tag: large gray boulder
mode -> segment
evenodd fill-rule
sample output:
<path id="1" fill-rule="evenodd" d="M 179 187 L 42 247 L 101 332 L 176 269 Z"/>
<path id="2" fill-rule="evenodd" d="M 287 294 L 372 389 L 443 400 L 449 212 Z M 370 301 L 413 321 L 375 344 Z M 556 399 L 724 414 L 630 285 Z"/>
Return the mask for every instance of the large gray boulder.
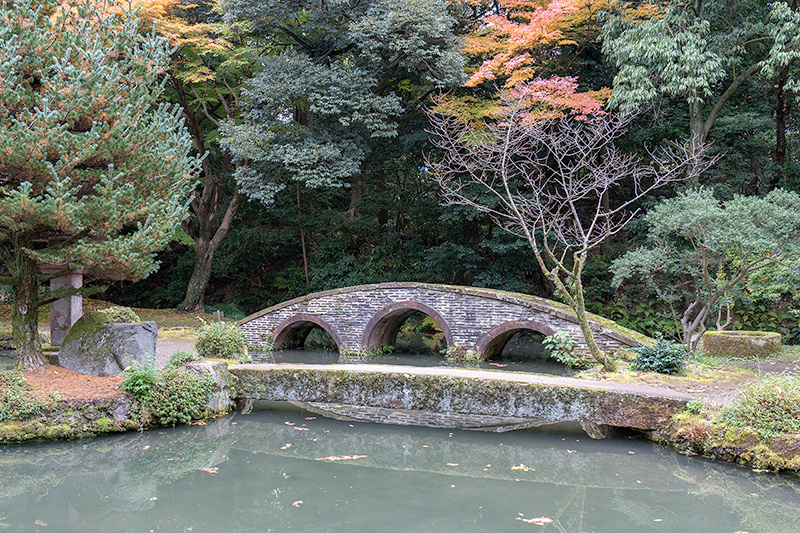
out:
<path id="1" fill-rule="evenodd" d="M 130 323 L 114 323 L 103 313 L 94 311 L 85 313 L 70 329 L 58 353 L 57 359 L 58 365 L 81 374 L 100 376 L 106 376 L 119 373 L 134 362 L 144 363 L 154 361 L 157 337 L 157 324 L 152 321 L 134 324 Z"/>

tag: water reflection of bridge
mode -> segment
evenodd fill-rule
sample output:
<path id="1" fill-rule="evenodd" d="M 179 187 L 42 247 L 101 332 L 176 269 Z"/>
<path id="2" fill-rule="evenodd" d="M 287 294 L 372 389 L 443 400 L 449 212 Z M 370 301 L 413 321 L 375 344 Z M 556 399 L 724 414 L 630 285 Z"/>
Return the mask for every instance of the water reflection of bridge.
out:
<path id="1" fill-rule="evenodd" d="M 298 512 L 293 503 L 301 495 L 326 526 L 350 511 L 344 496 L 322 501 L 322 492 L 339 495 L 355 484 L 363 498 L 375 493 L 368 505 L 389 492 L 398 499 L 404 490 L 444 492 L 475 480 L 487 492 L 474 494 L 485 501 L 464 501 L 464 505 L 485 505 L 491 490 L 501 489 L 506 500 L 520 493 L 537 511 L 557 520 L 552 501 L 562 501 L 562 526 L 570 515 L 598 524 L 608 515 L 621 530 L 645 530 L 655 517 L 666 519 L 653 525 L 667 531 L 721 531 L 720 514 L 736 524 L 723 530 L 793 531 L 800 520 L 797 480 L 690 458 L 633 441 L 589 441 L 567 431 L 552 435 L 517 433 L 501 437 L 370 425 L 354 426 L 325 419 L 307 420 L 307 413 L 261 412 L 248 416 L 234 416 L 195 426 L 39 446 L 7 447 L 1 451 L 0 517 L 16 531 L 40 518 L 61 530 L 138 530 L 157 525 L 159 529 L 183 530 L 201 523 L 205 530 L 229 530 L 244 513 L 241 530 L 272 527 L 276 524 L 291 524 Z M 358 460 L 329 463 L 318 458 L 346 454 L 366 455 Z M 201 472 L 219 466 L 218 476 Z M 521 507 L 502 517 L 511 521 Z M 403 482 L 425 480 L 425 486 Z M 314 486 L 299 482 L 313 478 Z M 569 532 L 583 529 L 564 527 Z"/>

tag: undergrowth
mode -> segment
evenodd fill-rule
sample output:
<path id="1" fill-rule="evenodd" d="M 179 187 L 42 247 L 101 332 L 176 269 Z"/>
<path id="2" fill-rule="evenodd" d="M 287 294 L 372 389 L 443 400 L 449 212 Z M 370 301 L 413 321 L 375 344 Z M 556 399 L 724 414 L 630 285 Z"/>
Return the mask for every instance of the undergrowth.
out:
<path id="1" fill-rule="evenodd" d="M 134 364 L 132 368 L 124 373 L 125 377 L 121 384 L 122 389 L 132 393 L 141 406 L 162 425 L 170 425 L 185 424 L 203 416 L 214 384 L 213 380 L 209 375 L 198 376 L 181 368 L 169 367 L 159 370 L 149 364 L 144 365 Z"/>
<path id="2" fill-rule="evenodd" d="M 753 381 L 745 385 L 736 401 L 722 410 L 720 420 L 728 425 L 736 427 L 753 427 L 763 438 L 769 438 L 779 433 L 795 433 L 800 432 L 800 375 L 789 373 L 782 373 Z"/>
<path id="3" fill-rule="evenodd" d="M 47 404 L 28 392 L 30 389 L 24 377 L 20 372 L 11 370 L 0 372 L 0 422 L 16 418 L 23 420 L 38 415 Z"/>

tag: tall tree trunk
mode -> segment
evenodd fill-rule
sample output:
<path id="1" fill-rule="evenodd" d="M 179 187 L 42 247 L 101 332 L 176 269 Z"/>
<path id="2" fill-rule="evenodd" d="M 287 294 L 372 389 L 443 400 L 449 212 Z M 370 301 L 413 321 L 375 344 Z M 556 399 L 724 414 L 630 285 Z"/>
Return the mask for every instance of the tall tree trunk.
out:
<path id="1" fill-rule="evenodd" d="M 774 162 L 779 169 L 780 175 L 784 174 L 786 162 L 787 142 L 786 136 L 788 107 L 787 106 L 787 96 L 785 87 L 789 79 L 790 72 L 789 71 L 791 64 L 787 64 L 780 70 L 778 79 L 775 111 L 776 123 L 776 144 L 774 156 Z M 796 11 L 800 10 L 800 0 L 792 0 L 791 5 L 792 10 Z M 778 177 L 776 174 L 770 184 L 770 189 L 779 185 Z"/>
<path id="2" fill-rule="evenodd" d="M 703 119 L 703 105 L 699 95 L 695 93 L 695 101 L 690 103 L 689 107 L 690 143 L 690 157 L 695 157 L 701 149 L 706 139 L 706 124 Z M 689 185 L 697 185 L 699 182 L 699 177 L 693 177 Z"/>
<path id="3" fill-rule="evenodd" d="M 302 218 L 302 214 L 300 196 L 300 191 L 299 182 L 296 182 L 296 199 L 298 211 L 298 222 L 300 234 L 302 254 L 306 287 L 310 287 L 310 281 L 308 267 L 307 255 Z"/>
<path id="4" fill-rule="evenodd" d="M 189 312 L 195 313 L 204 311 L 204 301 L 205 294 L 211 273 L 213 257 L 216 250 L 212 248 L 209 240 L 201 237 L 195 240 L 194 251 L 195 249 L 195 261 L 193 271 L 188 284 L 186 294 L 183 302 L 179 305 L 179 309 Z"/>
<path id="5" fill-rule="evenodd" d="M 37 369 L 44 366 L 46 362 L 43 357 L 38 331 L 38 325 L 39 289 L 41 284 L 37 264 L 22 253 L 16 252 L 11 270 L 13 296 L 12 325 L 12 339 L 17 352 L 17 359 L 15 369 L 20 371 Z M 18 245 L 15 250 L 21 250 Z"/>
<path id="6" fill-rule="evenodd" d="M 363 198 L 364 190 L 364 182 L 362 174 L 360 173 L 352 177 L 351 184 L 351 198 L 349 207 L 347 213 L 349 219 L 354 219 L 356 216 L 358 208 Z"/>
<path id="7" fill-rule="evenodd" d="M 183 302 L 179 305 L 179 309 L 189 312 L 202 312 L 204 308 L 204 300 L 207 287 L 210 278 L 214 255 L 219 248 L 230 229 L 234 218 L 241 204 L 242 198 L 241 194 L 237 191 L 232 198 L 218 227 L 213 227 L 211 223 L 218 209 L 220 192 L 206 193 L 210 188 L 208 182 L 202 197 L 193 199 L 192 206 L 198 219 L 197 228 L 190 228 L 190 220 L 183 226 L 195 242 L 195 263 Z M 213 202 L 209 197 L 217 197 Z M 222 186 L 216 183 L 217 188 Z"/>

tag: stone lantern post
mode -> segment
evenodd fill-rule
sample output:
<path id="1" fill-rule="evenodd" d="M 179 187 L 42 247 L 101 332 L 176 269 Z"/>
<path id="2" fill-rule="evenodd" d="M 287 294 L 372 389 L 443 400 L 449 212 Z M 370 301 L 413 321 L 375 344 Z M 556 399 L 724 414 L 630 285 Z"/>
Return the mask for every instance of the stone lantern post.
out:
<path id="1" fill-rule="evenodd" d="M 50 304 L 50 344 L 54 346 L 60 346 L 72 325 L 82 316 L 82 295 L 72 295 L 55 301 Z M 79 272 L 72 272 L 50 280 L 50 293 L 69 287 L 77 289 L 81 288 L 83 283 L 83 274 Z M 45 264 L 40 266 L 42 274 L 53 274 L 65 269 L 66 265 L 60 264 Z"/>

